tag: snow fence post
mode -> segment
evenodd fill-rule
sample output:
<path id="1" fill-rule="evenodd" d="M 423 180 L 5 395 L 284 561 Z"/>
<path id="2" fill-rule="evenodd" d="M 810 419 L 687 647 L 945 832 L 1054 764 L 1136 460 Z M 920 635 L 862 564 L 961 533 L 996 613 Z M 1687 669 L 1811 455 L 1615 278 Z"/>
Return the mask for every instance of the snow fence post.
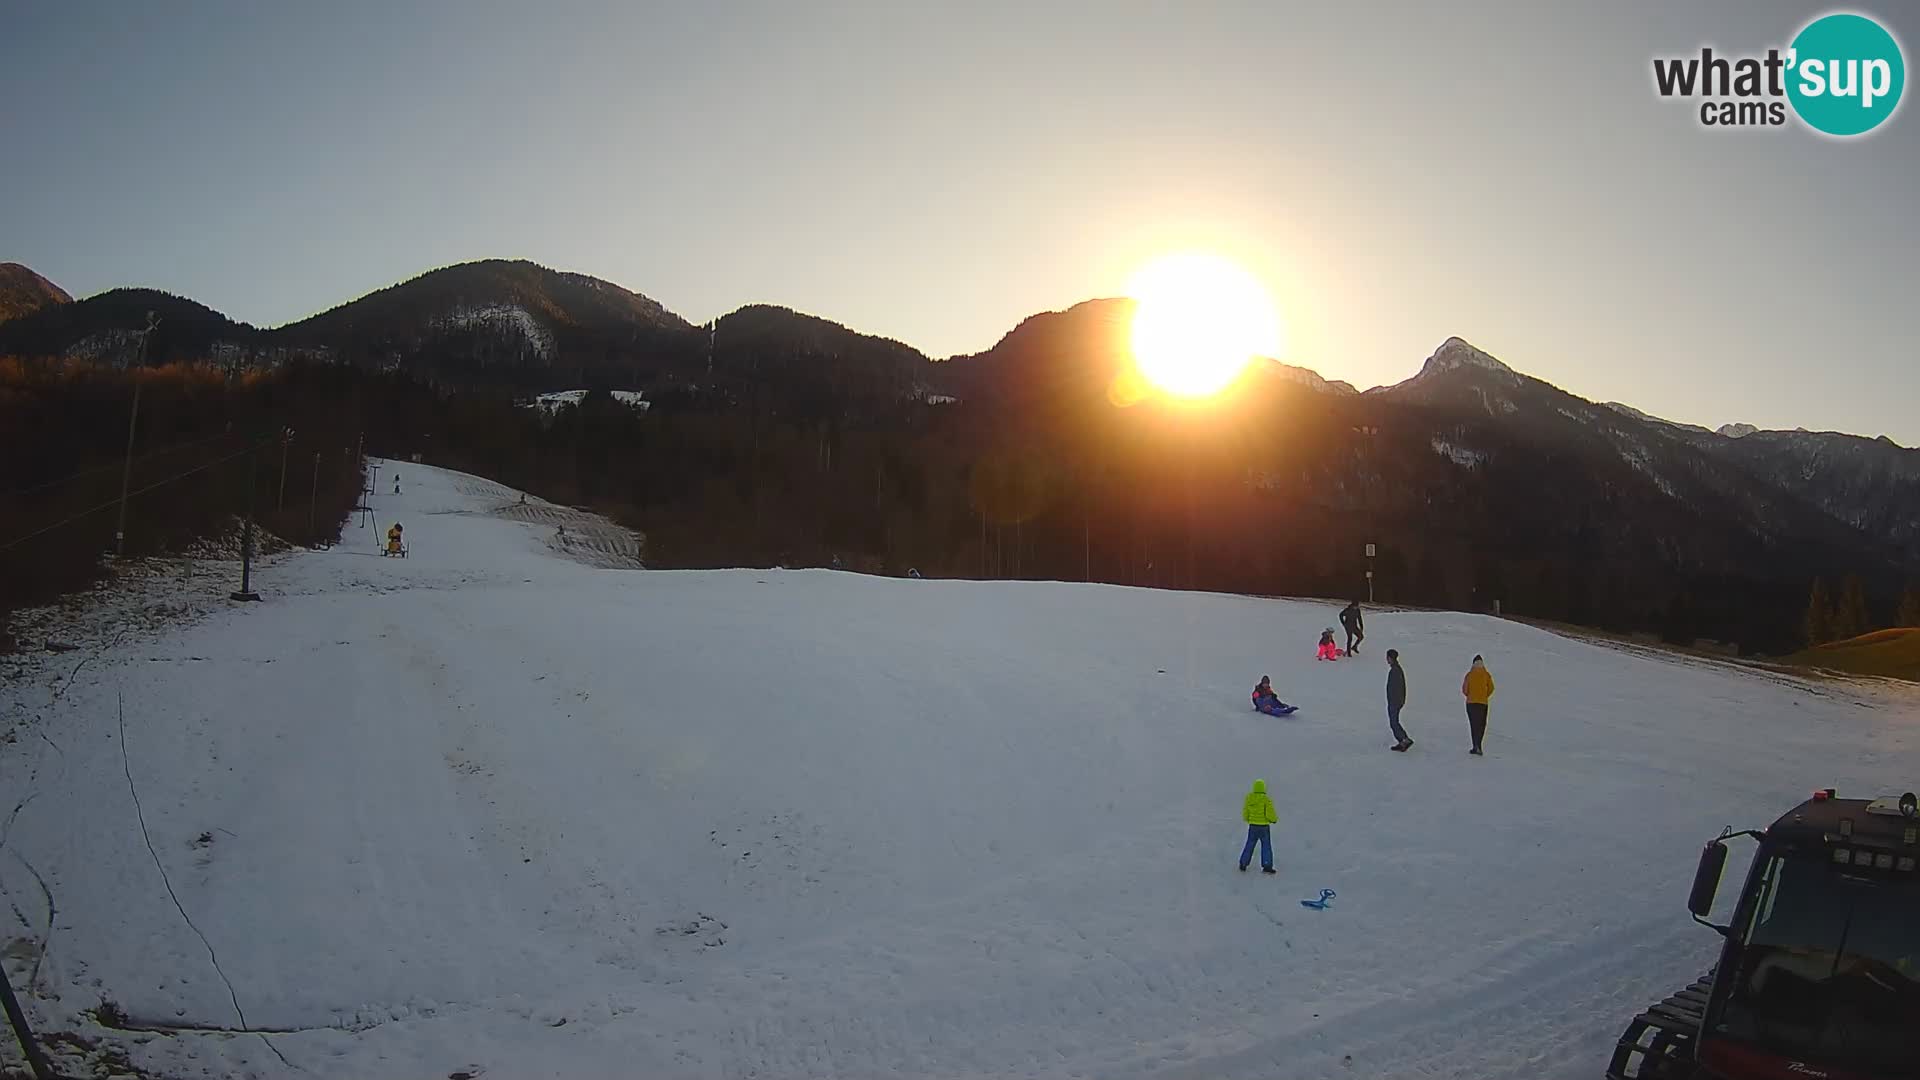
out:
<path id="1" fill-rule="evenodd" d="M 250 581 L 251 561 L 254 550 L 254 531 L 253 512 L 254 490 L 257 478 L 257 448 L 248 454 L 249 465 L 246 516 L 242 545 L 243 577 L 240 589 L 230 595 L 230 599 L 237 601 L 260 601 L 260 596 L 251 589 Z"/>

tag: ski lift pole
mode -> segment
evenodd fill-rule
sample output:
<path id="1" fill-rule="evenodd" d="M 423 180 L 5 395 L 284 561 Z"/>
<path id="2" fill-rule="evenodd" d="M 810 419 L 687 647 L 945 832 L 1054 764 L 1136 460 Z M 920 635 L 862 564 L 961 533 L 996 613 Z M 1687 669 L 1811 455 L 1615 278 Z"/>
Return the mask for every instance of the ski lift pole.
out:
<path id="1" fill-rule="evenodd" d="M 57 1080 L 56 1076 L 34 1037 L 25 1015 L 3 970 L 0 971 L 0 1003 L 4 1003 L 4 1010 L 36 1080 Z"/>

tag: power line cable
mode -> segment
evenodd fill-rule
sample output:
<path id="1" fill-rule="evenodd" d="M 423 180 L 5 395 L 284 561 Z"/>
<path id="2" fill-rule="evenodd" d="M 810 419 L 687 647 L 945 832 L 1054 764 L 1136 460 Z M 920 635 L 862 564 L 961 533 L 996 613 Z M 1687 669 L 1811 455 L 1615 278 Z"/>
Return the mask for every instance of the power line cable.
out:
<path id="1" fill-rule="evenodd" d="M 0 497 L 10 498 L 33 493 L 46 488 L 64 484 L 99 472 L 124 467 L 125 460 L 121 459 L 80 471 L 65 477 L 0 493 Z M 230 437 L 232 433 L 225 431 L 192 441 L 150 451 L 134 458 L 134 462 L 143 462 L 181 450 L 197 447 L 219 439 Z"/>
<path id="2" fill-rule="evenodd" d="M 204 471 L 254 451 L 276 440 L 266 439 L 227 456 L 131 491 L 127 493 L 128 499 Z M 21 544 L 64 526 L 120 504 L 121 499 L 117 497 L 108 501 L 32 532 L 0 544 L 1 553 Z"/>

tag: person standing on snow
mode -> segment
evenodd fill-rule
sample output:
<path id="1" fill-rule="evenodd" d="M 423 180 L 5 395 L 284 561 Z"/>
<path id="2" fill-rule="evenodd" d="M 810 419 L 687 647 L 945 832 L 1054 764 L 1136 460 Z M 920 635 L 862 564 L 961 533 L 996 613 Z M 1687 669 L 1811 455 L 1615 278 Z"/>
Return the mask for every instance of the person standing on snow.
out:
<path id="1" fill-rule="evenodd" d="M 1365 637 L 1363 620 L 1359 601 L 1356 599 L 1339 613 L 1339 620 L 1346 632 L 1347 638 L 1346 654 L 1350 656 L 1356 655 L 1356 647 Z"/>
<path id="2" fill-rule="evenodd" d="M 1469 721 L 1472 741 L 1471 755 L 1483 756 L 1482 746 L 1487 724 L 1490 699 L 1495 690 L 1495 683 L 1481 655 L 1475 655 L 1462 684 L 1462 692 L 1466 699 L 1466 710 Z"/>
<path id="3" fill-rule="evenodd" d="M 1405 674 L 1400 664 L 1398 651 L 1390 648 L 1386 654 L 1388 673 L 1386 687 L 1387 709 L 1391 731 L 1397 740 L 1392 749 L 1397 752 L 1406 752 L 1414 743 L 1407 735 L 1399 719 L 1400 713 L 1406 702 L 1407 686 Z"/>
<path id="4" fill-rule="evenodd" d="M 1247 837 L 1238 863 L 1239 871 L 1246 872 L 1257 842 L 1260 848 L 1263 873 L 1275 874 L 1272 855 L 1271 826 L 1278 821 L 1272 801 L 1266 792 L 1265 780 L 1256 779 L 1243 802 L 1243 820 L 1248 826 Z"/>

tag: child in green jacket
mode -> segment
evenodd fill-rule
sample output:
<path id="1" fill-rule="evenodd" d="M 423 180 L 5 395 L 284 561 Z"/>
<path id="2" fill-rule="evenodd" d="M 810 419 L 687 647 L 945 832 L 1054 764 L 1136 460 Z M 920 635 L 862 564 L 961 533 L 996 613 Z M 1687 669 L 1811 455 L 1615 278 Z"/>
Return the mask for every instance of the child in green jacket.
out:
<path id="1" fill-rule="evenodd" d="M 1278 822 L 1274 806 L 1266 791 L 1265 780 L 1255 779 L 1243 802 L 1243 820 L 1248 826 L 1247 837 L 1239 861 L 1239 870 L 1245 872 L 1248 868 L 1256 843 L 1260 846 L 1263 873 L 1274 874 L 1271 835 L 1271 826 Z"/>

